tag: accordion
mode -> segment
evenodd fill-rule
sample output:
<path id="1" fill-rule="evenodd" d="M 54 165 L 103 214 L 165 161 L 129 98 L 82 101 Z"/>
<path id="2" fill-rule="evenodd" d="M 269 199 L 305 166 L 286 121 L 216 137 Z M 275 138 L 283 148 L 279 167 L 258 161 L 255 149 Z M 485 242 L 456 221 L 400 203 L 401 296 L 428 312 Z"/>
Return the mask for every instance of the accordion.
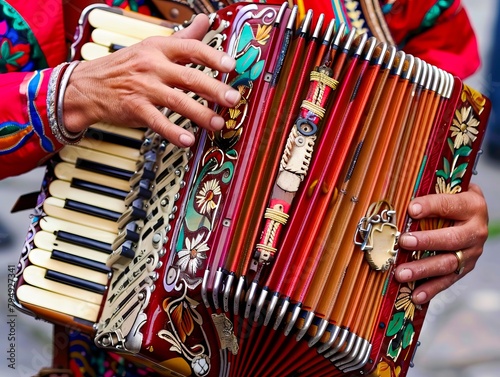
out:
<path id="1" fill-rule="evenodd" d="M 296 8 L 275 5 L 236 3 L 213 13 L 205 42 L 236 57 L 236 70 L 226 76 L 202 66 L 196 67 L 240 90 L 241 102 L 233 108 L 214 107 L 226 120 L 224 129 L 211 133 L 166 108 L 165 117 L 196 134 L 196 144 L 190 148 L 178 148 L 150 130 L 124 129 L 109 124 L 94 124 L 79 145 L 65 147 L 49 164 L 18 267 L 14 297 L 20 309 L 42 319 L 88 332 L 100 348 L 129 356 L 167 376 L 404 376 L 410 366 L 427 307 L 414 305 L 410 299 L 416 283 L 400 284 L 393 277 L 394 266 L 433 253 L 398 249 L 398 235 L 404 231 L 452 226 L 439 218 L 412 222 L 405 212 L 411 198 L 432 193 L 455 193 L 466 190 L 481 146 L 490 106 L 488 99 L 445 71 L 342 24 L 308 12 L 299 24 Z M 129 34 L 152 27 L 151 34 L 168 35 L 173 30 L 156 20 L 145 21 L 109 7 L 89 7 L 81 20 L 92 34 L 74 50 L 88 60 L 146 37 Z M 214 106 L 193 94 L 198 102 Z M 113 24 L 127 25 L 117 31 Z"/>

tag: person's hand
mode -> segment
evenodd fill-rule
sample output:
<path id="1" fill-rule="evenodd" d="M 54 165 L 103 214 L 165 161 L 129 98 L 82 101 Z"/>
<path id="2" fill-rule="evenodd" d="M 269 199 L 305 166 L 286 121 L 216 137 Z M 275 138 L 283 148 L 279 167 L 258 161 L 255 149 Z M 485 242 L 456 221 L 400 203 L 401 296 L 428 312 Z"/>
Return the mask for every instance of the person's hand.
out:
<path id="1" fill-rule="evenodd" d="M 209 24 L 208 17 L 204 15 L 198 15 L 190 26 L 169 37 L 152 37 L 132 46 L 117 51 L 105 57 L 79 64 L 71 76 L 64 100 L 64 124 L 69 131 L 78 132 L 99 121 L 116 125 L 131 127 L 147 127 L 159 133 L 171 142 L 179 146 L 191 146 L 195 140 L 192 134 L 168 121 L 158 108 L 166 107 L 194 121 L 197 125 L 212 130 L 220 130 L 224 124 L 224 119 L 209 109 L 176 88 L 196 93 L 206 100 L 228 107 L 234 106 L 241 99 L 238 91 L 196 69 L 185 67 L 187 63 L 201 64 L 221 72 L 228 72 L 234 69 L 235 60 L 225 53 L 208 46 L 199 40 L 207 33 Z"/>
<path id="2" fill-rule="evenodd" d="M 395 269 L 395 278 L 401 282 L 406 282 L 424 279 L 429 279 L 415 288 L 412 298 L 416 304 L 426 303 L 440 292 L 449 287 L 473 269 L 483 250 L 483 246 L 488 236 L 488 213 L 486 203 L 481 189 L 476 184 L 470 184 L 469 191 L 456 194 L 438 194 L 425 196 L 414 199 L 410 204 L 408 210 L 409 215 L 415 219 L 438 217 L 454 220 L 454 226 L 439 229 L 402 234 L 399 240 L 400 247 L 407 250 L 427 250 L 436 251 L 438 255 L 402 264 Z M 463 252 L 464 268 L 461 274 L 456 273 L 458 266 L 458 260 L 454 253 L 459 250 Z"/>

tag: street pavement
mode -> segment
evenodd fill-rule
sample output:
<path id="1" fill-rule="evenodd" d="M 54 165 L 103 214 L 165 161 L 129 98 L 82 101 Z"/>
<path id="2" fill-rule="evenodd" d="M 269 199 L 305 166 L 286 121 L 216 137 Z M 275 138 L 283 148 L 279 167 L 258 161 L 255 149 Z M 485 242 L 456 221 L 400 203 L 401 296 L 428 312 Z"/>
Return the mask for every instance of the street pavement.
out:
<path id="1" fill-rule="evenodd" d="M 410 370 L 408 377 L 500 377 L 500 235 L 492 234 L 485 244 L 484 252 L 474 270 L 451 288 L 437 296 L 431 303 L 420 338 L 421 344 L 415 356 L 415 367 Z M 17 263 L 29 223 L 29 211 L 11 214 L 10 209 L 19 195 L 38 190 L 43 173 L 41 168 L 23 176 L 0 181 L 0 224 L 8 229 L 11 243 L 0 247 L 0 280 L 5 289 L 0 294 L 0 376 L 13 377 L 30 377 L 43 366 L 49 365 L 51 354 L 51 325 L 17 312 L 10 318 L 7 287 L 9 267 Z M 472 179 L 483 189 L 488 204 L 491 228 L 500 227 L 500 202 L 499 198 L 500 176 L 500 162 L 490 160 L 483 156 L 478 165 L 479 174 Z M 492 47 L 490 32 L 498 0 L 464 0 L 477 33 L 484 62 Z M 472 87 L 484 92 L 487 88 L 488 67 L 486 63 L 479 72 L 467 81 Z M 8 335 L 15 335 L 15 369 L 9 368 L 10 343 Z"/>

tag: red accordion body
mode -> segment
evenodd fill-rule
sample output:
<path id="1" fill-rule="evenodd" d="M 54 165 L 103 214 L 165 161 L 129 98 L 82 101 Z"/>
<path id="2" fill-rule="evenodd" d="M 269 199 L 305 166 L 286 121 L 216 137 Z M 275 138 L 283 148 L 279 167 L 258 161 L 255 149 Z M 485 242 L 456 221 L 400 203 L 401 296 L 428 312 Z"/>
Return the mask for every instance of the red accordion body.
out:
<path id="1" fill-rule="evenodd" d="M 190 149 L 178 149 L 147 130 L 142 138 L 100 125 L 92 129 L 98 139 L 61 153 L 50 167 L 18 273 L 17 298 L 23 309 L 55 322 L 75 325 L 95 334 L 96 345 L 135 357 L 159 371 L 171 376 L 277 376 L 405 375 L 413 355 L 426 310 L 410 302 L 414 284 L 398 284 L 393 277 L 393 266 L 428 254 L 397 249 L 398 232 L 449 225 L 439 221 L 412 222 L 405 214 L 410 198 L 431 193 L 455 193 L 467 188 L 484 133 L 490 105 L 486 98 L 447 73 L 373 38 L 344 30 L 342 25 L 309 15 L 296 27 L 296 10 L 283 6 L 241 3 L 217 11 L 205 41 L 237 58 L 236 71 L 220 79 L 240 90 L 243 99 L 233 109 L 216 108 L 227 119 L 224 129 L 215 133 L 199 130 L 190 121 L 166 110 L 165 116 L 196 133 L 198 142 Z M 78 206 L 76 198 L 61 198 L 64 210 L 52 210 L 57 184 L 99 178 L 99 186 L 120 186 L 123 212 L 110 221 L 106 232 L 116 237 L 109 243 L 105 234 L 93 250 L 109 249 L 100 271 L 106 278 L 88 317 L 79 317 L 88 309 L 63 312 L 32 299 L 34 292 L 54 290 L 59 300 L 79 300 L 82 308 L 91 304 L 79 295 L 85 275 L 75 280 L 76 293 L 66 293 L 50 283 L 38 288 L 26 275 L 33 265 L 47 271 L 64 265 L 39 262 L 29 254 L 47 243 L 70 252 L 72 242 L 82 248 L 93 249 L 89 240 L 78 240 L 85 235 L 95 240 L 104 224 L 85 217 L 73 238 L 67 235 L 81 217 L 70 212 L 90 209 L 90 201 Z M 87 150 L 101 143 L 125 143 L 137 156 L 115 168 L 98 167 L 95 161 L 106 162 Z M 75 155 L 75 170 L 93 171 L 87 176 L 66 179 L 58 170 L 72 159 L 67 155 Z M 47 227 L 52 217 L 62 219 L 64 231 Z M 45 242 L 34 239 L 39 232 L 56 239 Z M 102 188 L 102 202 L 111 201 Z M 105 169 L 111 171 L 112 178 L 103 178 Z"/>

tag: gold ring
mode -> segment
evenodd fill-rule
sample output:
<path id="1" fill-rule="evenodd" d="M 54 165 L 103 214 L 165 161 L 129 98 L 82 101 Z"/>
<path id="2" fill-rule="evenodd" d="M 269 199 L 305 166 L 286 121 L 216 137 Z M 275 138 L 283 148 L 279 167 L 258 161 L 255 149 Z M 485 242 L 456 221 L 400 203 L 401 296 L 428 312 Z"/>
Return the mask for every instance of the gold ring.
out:
<path id="1" fill-rule="evenodd" d="M 454 272 L 459 275 L 463 273 L 465 265 L 465 261 L 462 249 L 457 251 L 455 251 L 454 254 L 456 256 L 458 264 L 458 266 L 456 270 Z"/>

